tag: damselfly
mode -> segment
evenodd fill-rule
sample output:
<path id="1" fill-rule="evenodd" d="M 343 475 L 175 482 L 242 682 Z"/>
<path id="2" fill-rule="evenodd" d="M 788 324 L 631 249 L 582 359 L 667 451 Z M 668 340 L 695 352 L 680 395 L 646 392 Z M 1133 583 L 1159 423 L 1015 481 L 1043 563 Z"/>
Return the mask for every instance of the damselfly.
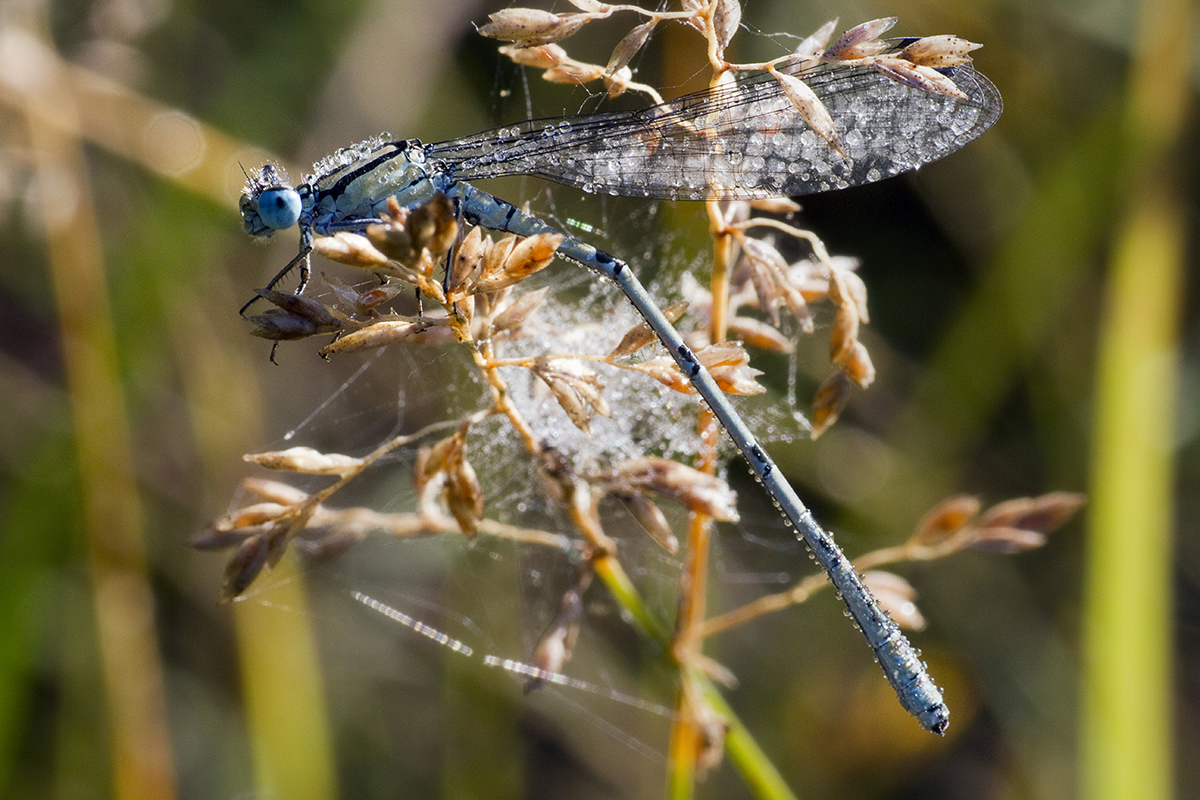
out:
<path id="1" fill-rule="evenodd" d="M 591 192 L 665 199 L 746 199 L 810 194 L 873 182 L 913 169 L 951 153 L 986 131 L 997 120 L 1003 104 L 993 84 L 965 63 L 937 71 L 954 84 L 952 93 L 929 91 L 886 76 L 871 66 L 820 63 L 799 58 L 775 67 L 783 75 L 802 80 L 829 113 L 837 137 L 835 150 L 827 132 L 816 133 L 777 75 L 765 74 L 641 110 L 531 121 L 435 145 L 380 136 L 342 150 L 315 165 L 313 174 L 293 188 L 279 169 L 268 164 L 252 175 L 240 203 L 246 232 L 259 237 L 299 225 L 300 253 L 269 283 L 272 287 L 294 266 L 301 270 L 299 293 L 307 281 L 314 236 L 361 230 L 376 223 L 390 196 L 408 207 L 442 192 L 451 199 L 464 221 L 490 229 L 527 236 L 561 232 L 466 182 L 509 175 L 535 175 Z M 949 712 L 914 649 L 876 601 L 830 535 L 817 523 L 701 363 L 623 261 L 573 237 L 565 235 L 558 253 L 616 282 L 717 417 L 785 517 L 812 550 L 860 628 L 904 707 L 932 732 L 944 732 Z M 897 51 L 914 40 L 896 43 Z"/>

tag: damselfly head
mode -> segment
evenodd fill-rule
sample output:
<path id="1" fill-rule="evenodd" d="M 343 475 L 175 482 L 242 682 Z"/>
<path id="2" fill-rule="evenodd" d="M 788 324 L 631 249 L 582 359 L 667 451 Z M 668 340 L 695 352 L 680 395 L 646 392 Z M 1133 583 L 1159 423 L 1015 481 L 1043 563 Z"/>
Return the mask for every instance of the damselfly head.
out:
<path id="1" fill-rule="evenodd" d="M 258 171 L 247 173 L 248 182 L 241 196 L 239 205 L 246 233 L 255 236 L 270 236 L 274 231 L 291 228 L 298 222 L 302 209 L 301 198 L 296 189 L 291 186 L 284 171 L 268 163 Z"/>

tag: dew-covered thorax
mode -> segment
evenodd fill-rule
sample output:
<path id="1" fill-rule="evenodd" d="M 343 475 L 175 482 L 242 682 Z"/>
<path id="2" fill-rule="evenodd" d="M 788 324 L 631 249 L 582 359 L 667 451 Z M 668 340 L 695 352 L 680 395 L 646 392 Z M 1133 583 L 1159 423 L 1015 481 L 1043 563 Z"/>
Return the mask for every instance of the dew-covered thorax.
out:
<path id="1" fill-rule="evenodd" d="M 393 197 L 404 207 L 427 201 L 437 189 L 431 179 L 431 172 L 426 164 L 424 148 L 417 140 L 397 141 L 384 134 L 337 152 L 314 166 L 314 174 L 308 178 L 313 190 L 312 224 L 317 233 L 324 233 L 346 220 L 376 218 L 385 210 L 388 198 Z"/>

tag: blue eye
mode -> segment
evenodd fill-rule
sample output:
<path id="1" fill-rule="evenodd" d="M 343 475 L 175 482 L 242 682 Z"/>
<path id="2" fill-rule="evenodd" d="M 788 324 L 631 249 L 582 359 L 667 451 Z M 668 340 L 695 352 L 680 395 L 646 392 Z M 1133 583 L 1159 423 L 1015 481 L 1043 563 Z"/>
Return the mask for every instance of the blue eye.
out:
<path id="1" fill-rule="evenodd" d="M 265 190 L 258 196 L 257 209 L 259 217 L 263 223 L 270 228 L 277 230 L 283 230 L 291 227 L 297 223 L 301 212 L 301 198 L 295 189 L 285 187 Z"/>

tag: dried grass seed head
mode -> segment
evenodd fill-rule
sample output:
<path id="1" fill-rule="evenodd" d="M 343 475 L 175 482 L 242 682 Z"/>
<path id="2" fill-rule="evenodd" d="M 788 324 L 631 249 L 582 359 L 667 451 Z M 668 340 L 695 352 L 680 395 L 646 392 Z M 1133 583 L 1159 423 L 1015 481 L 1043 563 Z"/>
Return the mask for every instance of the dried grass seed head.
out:
<path id="1" fill-rule="evenodd" d="M 570 85 L 583 85 L 605 77 L 605 69 L 599 65 L 571 61 L 546 69 L 542 76 L 547 82 Z"/>
<path id="2" fill-rule="evenodd" d="M 272 538 L 265 533 L 248 538 L 241 543 L 227 561 L 225 566 L 220 600 L 227 603 L 242 594 L 268 565 L 272 558 Z"/>
<path id="3" fill-rule="evenodd" d="M 918 523 L 914 533 L 909 540 L 910 545 L 925 547 L 938 546 L 962 530 L 976 518 L 982 507 L 980 499 L 972 495 L 958 495 L 942 501 L 927 512 Z"/>
<path id="4" fill-rule="evenodd" d="M 952 35 L 936 35 L 919 39 L 905 47 L 901 52 L 901 56 L 917 65 L 936 68 L 942 68 L 956 66 L 971 62 L 968 53 L 983 46 Z"/>
<path id="5" fill-rule="evenodd" d="M 363 464 L 362 459 L 335 453 L 323 453 L 309 447 L 300 446 L 278 451 L 271 451 L 243 456 L 246 461 L 268 469 L 315 475 L 334 475 L 341 476 L 359 469 Z"/>
<path id="6" fill-rule="evenodd" d="M 446 479 L 443 485 L 443 499 L 462 532 L 469 537 L 473 537 L 484 514 L 484 497 L 481 484 L 473 467 L 465 457 L 464 448 L 459 451 L 446 475 Z"/>
<path id="7" fill-rule="evenodd" d="M 517 296 L 492 318 L 490 330 L 491 335 L 508 332 L 515 332 L 530 319 L 546 298 L 549 286 L 530 292 L 526 292 Z"/>
<path id="8" fill-rule="evenodd" d="M 857 312 L 853 304 L 846 304 L 838 308 L 830 334 L 830 362 L 836 365 L 842 366 L 849 357 L 851 349 L 858 343 L 859 321 Z"/>
<path id="9" fill-rule="evenodd" d="M 647 323 L 643 321 L 628 330 L 616 347 L 608 353 L 608 358 L 613 359 L 634 354 L 639 350 L 644 347 L 658 341 L 657 336 Z M 662 310 L 663 315 L 673 324 L 679 320 L 689 307 L 690 303 L 686 301 L 668 306 Z"/>
<path id="10" fill-rule="evenodd" d="M 917 631 L 923 630 L 926 626 L 926 621 L 916 605 L 917 592 L 908 581 L 896 574 L 884 571 L 868 571 L 861 576 L 878 603 L 897 625 L 903 629 Z"/>
<path id="11" fill-rule="evenodd" d="M 824 54 L 825 59 L 831 61 L 849 61 L 873 57 L 887 50 L 890 44 L 877 38 L 892 28 L 898 21 L 898 17 L 887 17 L 864 22 L 846 31 Z"/>
<path id="12" fill-rule="evenodd" d="M 624 503 L 626 507 L 654 542 L 666 552 L 673 555 L 677 553 L 679 548 L 679 542 L 672 530 L 666 516 L 659 506 L 640 493 L 614 494 Z"/>
<path id="13" fill-rule="evenodd" d="M 544 70 L 552 68 L 567 61 L 569 58 L 565 50 L 557 44 L 550 44 L 534 47 L 521 47 L 510 45 L 506 45 L 499 48 L 499 52 L 507 57 L 516 64 Z"/>
<path id="14" fill-rule="evenodd" d="M 874 381 L 876 373 L 873 363 L 865 346 L 859 341 L 855 341 L 851 347 L 847 350 L 842 359 L 837 365 L 856 383 L 862 388 L 868 388 Z"/>
<path id="15" fill-rule="evenodd" d="M 1034 498 L 1019 498 L 996 504 L 981 515 L 978 521 L 979 527 L 992 526 L 1005 526 L 1049 533 L 1059 528 L 1074 516 L 1087 500 L 1083 494 L 1064 492 L 1054 492 Z"/>
<path id="16" fill-rule="evenodd" d="M 602 395 L 604 386 L 598 374 L 593 370 L 577 362 L 565 361 L 547 362 L 538 360 L 531 369 L 549 388 L 558 404 L 577 428 L 586 434 L 590 432 L 590 423 L 593 415 L 611 416 L 612 412 Z"/>
<path id="17" fill-rule="evenodd" d="M 345 353 L 388 346 L 405 339 L 413 334 L 425 331 L 429 323 L 424 321 L 402 319 L 400 320 L 380 320 L 356 331 L 343 335 L 324 347 L 319 352 L 323 357 L 338 353 Z"/>
<path id="18" fill-rule="evenodd" d="M 834 18 L 823 25 L 816 31 L 801 41 L 793 51 L 793 55 L 804 60 L 816 59 L 828 48 L 829 42 L 838 23 L 838 18 Z"/>
<path id="19" fill-rule="evenodd" d="M 719 388 L 726 393 L 749 396 L 764 393 L 767 389 L 757 382 L 757 377 L 764 373 L 749 366 L 749 354 L 740 342 L 724 341 L 711 344 L 697 351 L 695 356 L 707 369 Z"/>
<path id="20" fill-rule="evenodd" d="M 605 69 L 606 75 L 612 75 L 626 67 L 645 44 L 658 22 L 658 18 L 652 18 L 647 21 L 636 26 L 627 33 L 614 48 Z"/>
<path id="21" fill-rule="evenodd" d="M 267 289 L 258 291 L 259 296 L 276 306 L 267 310 L 262 314 L 245 317 L 253 326 L 252 335 L 274 341 L 296 340 L 310 336 L 334 332 L 341 330 L 345 322 L 330 309 L 320 302 L 302 295 Z"/>
<path id="22" fill-rule="evenodd" d="M 469 291 L 468 286 L 483 269 L 484 259 L 484 247 L 481 228 L 475 226 L 470 229 L 455 249 L 446 284 L 448 298 L 452 303 Z"/>
<path id="23" fill-rule="evenodd" d="M 720 521 L 737 522 L 736 494 L 723 479 L 671 460 L 658 457 L 644 457 L 624 461 L 613 466 L 607 475 L 607 489 L 614 493 L 633 493 L 646 491 L 676 500 L 692 511 L 703 513 Z"/>
<path id="24" fill-rule="evenodd" d="M 894 80 L 925 92 L 955 97 L 964 100 L 968 99 L 966 94 L 960 90 L 950 77 L 931 67 L 914 64 L 905 59 L 896 57 L 880 57 L 873 60 L 872 65 L 877 71 Z"/>
<path id="25" fill-rule="evenodd" d="M 815 132 L 823 138 L 836 153 L 844 158 L 847 155 L 830 113 L 824 104 L 804 81 L 792 75 L 771 69 L 772 74 L 780 84 L 786 96 L 804 120 Z"/>
<path id="26" fill-rule="evenodd" d="M 551 263 L 558 248 L 565 237 L 561 234 L 542 233 L 527 237 L 506 236 L 493 245 L 489 238 L 485 245 L 485 254 L 482 273 L 471 287 L 472 292 L 489 293 L 514 285 L 547 267 Z"/>
<path id="27" fill-rule="evenodd" d="M 479 29 L 480 34 L 487 37 L 512 42 L 523 47 L 535 47 L 555 43 L 572 35 L 592 18 L 586 14 L 560 14 L 529 8 L 507 8 L 489 15 L 490 22 Z"/>
<path id="28" fill-rule="evenodd" d="M 733 37 L 739 29 L 742 10 L 739 0 L 715 0 L 711 12 L 712 30 L 715 37 L 715 46 L 717 57 L 723 60 L 725 51 Z"/>
<path id="29" fill-rule="evenodd" d="M 736 316 L 728 320 L 727 331 L 731 338 L 742 341 L 746 345 L 771 352 L 783 354 L 792 354 L 795 350 L 795 346 L 792 340 L 787 337 L 777 329 L 759 320 L 750 317 Z"/>
<path id="30" fill-rule="evenodd" d="M 365 235 L 348 232 L 339 232 L 331 236 L 318 238 L 314 242 L 314 251 L 327 259 L 350 266 L 371 270 L 387 267 L 390 257 L 382 252 Z M 409 244 L 405 235 L 407 249 Z"/>
<path id="31" fill-rule="evenodd" d="M 407 226 L 414 243 L 418 247 L 428 250 L 435 260 L 439 260 L 449 252 L 457 237 L 458 231 L 458 220 L 454 204 L 444 192 L 437 191 L 426 201 L 412 208 L 408 217 Z"/>
<path id="32" fill-rule="evenodd" d="M 850 377 L 843 372 L 839 371 L 823 381 L 814 396 L 811 418 L 811 435 L 814 440 L 837 421 L 847 404 L 850 394 Z"/>

